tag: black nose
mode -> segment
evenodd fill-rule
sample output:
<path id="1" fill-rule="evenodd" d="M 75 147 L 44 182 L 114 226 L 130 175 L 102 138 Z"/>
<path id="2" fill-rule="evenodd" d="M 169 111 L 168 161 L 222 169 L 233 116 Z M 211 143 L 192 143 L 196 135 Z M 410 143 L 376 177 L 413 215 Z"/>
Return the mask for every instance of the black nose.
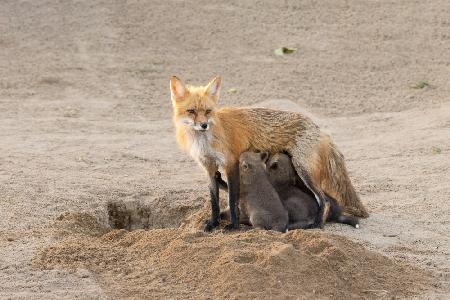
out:
<path id="1" fill-rule="evenodd" d="M 208 125 L 207 123 L 202 123 L 201 126 L 203 129 L 207 129 Z"/>

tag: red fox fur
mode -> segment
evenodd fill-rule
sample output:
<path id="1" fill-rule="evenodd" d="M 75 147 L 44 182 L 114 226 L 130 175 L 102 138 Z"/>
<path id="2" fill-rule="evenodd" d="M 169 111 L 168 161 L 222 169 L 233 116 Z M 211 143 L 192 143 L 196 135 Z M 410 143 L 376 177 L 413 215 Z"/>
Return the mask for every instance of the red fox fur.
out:
<path id="1" fill-rule="evenodd" d="M 264 151 L 272 153 L 285 152 L 290 156 L 296 171 L 307 187 L 314 193 L 322 208 L 320 227 L 327 213 L 324 192 L 335 199 L 346 212 L 361 217 L 367 217 L 368 214 L 355 191 L 348 175 L 343 156 L 332 142 L 330 137 L 326 134 L 309 118 L 299 113 L 262 108 L 217 107 L 220 94 L 221 78 L 216 76 L 207 86 L 199 87 L 186 85 L 174 75 L 170 81 L 171 96 L 174 112 L 173 118 L 176 129 L 177 140 L 181 148 L 188 152 L 209 174 L 212 211 L 212 217 L 206 225 L 205 230 L 210 230 L 219 224 L 218 187 L 215 177 L 218 167 L 223 167 L 228 180 L 231 221 L 231 228 L 237 228 L 239 223 L 237 202 L 239 193 L 239 156 L 246 151 Z"/>

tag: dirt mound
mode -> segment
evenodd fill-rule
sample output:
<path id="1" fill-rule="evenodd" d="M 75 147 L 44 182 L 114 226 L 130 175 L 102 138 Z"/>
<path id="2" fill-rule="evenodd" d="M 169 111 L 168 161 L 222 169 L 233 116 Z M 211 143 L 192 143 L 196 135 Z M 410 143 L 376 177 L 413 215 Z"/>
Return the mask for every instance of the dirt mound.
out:
<path id="1" fill-rule="evenodd" d="M 75 217 L 76 224 L 84 224 L 86 228 L 68 238 L 38 252 L 33 259 L 34 265 L 42 269 L 65 268 L 73 270 L 85 268 L 93 272 L 111 296 L 123 298 L 259 298 L 307 298 L 318 297 L 355 298 L 404 297 L 419 293 L 428 285 L 431 279 L 429 274 L 366 249 L 361 245 L 342 237 L 317 231 L 293 231 L 283 234 L 267 231 L 252 230 L 228 234 L 219 231 L 211 234 L 185 229 L 163 229 L 127 231 L 123 230 L 114 230 L 98 236 L 78 233 L 86 232 L 89 226 L 97 230 L 101 225 L 90 222 L 79 223 Z"/>
<path id="2" fill-rule="evenodd" d="M 71 235 L 80 235 L 95 236 L 99 236 L 109 231 L 108 228 L 99 223 L 96 217 L 88 213 L 82 212 L 65 212 L 56 218 L 56 219 L 50 227 L 50 231 L 55 237 L 59 237 Z"/>

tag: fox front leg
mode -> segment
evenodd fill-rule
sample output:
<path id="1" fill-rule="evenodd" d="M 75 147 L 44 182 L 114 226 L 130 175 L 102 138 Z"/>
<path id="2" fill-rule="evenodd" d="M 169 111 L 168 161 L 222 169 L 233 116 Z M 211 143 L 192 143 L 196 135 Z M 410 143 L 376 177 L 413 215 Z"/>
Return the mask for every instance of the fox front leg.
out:
<path id="1" fill-rule="evenodd" d="M 239 229 L 239 189 L 240 185 L 239 168 L 239 163 L 235 162 L 225 169 L 226 174 L 228 182 L 229 207 L 230 209 L 230 218 L 231 224 L 228 224 L 225 228 L 225 230 L 232 230 Z"/>
<path id="2" fill-rule="evenodd" d="M 210 199 L 211 203 L 211 219 L 207 220 L 205 224 L 204 230 L 205 232 L 209 232 L 219 225 L 220 221 L 220 217 L 219 196 L 219 184 L 216 178 L 216 172 L 218 172 L 216 167 L 216 169 L 215 170 L 211 169 L 212 170 L 208 170 L 209 180 Z"/>
<path id="3" fill-rule="evenodd" d="M 226 182 L 222 179 L 221 174 L 219 171 L 216 171 L 215 175 L 217 183 L 218 183 L 219 189 L 221 189 L 228 192 L 228 186 L 227 182 Z"/>

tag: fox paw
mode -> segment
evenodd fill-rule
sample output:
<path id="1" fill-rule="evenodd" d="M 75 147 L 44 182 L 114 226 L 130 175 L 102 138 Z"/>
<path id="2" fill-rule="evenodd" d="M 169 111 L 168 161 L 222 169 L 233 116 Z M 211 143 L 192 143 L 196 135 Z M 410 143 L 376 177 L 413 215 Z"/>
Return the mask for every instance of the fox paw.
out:
<path id="1" fill-rule="evenodd" d="M 210 220 L 207 220 L 205 221 L 204 232 L 210 232 L 219 225 L 219 222 Z"/>

